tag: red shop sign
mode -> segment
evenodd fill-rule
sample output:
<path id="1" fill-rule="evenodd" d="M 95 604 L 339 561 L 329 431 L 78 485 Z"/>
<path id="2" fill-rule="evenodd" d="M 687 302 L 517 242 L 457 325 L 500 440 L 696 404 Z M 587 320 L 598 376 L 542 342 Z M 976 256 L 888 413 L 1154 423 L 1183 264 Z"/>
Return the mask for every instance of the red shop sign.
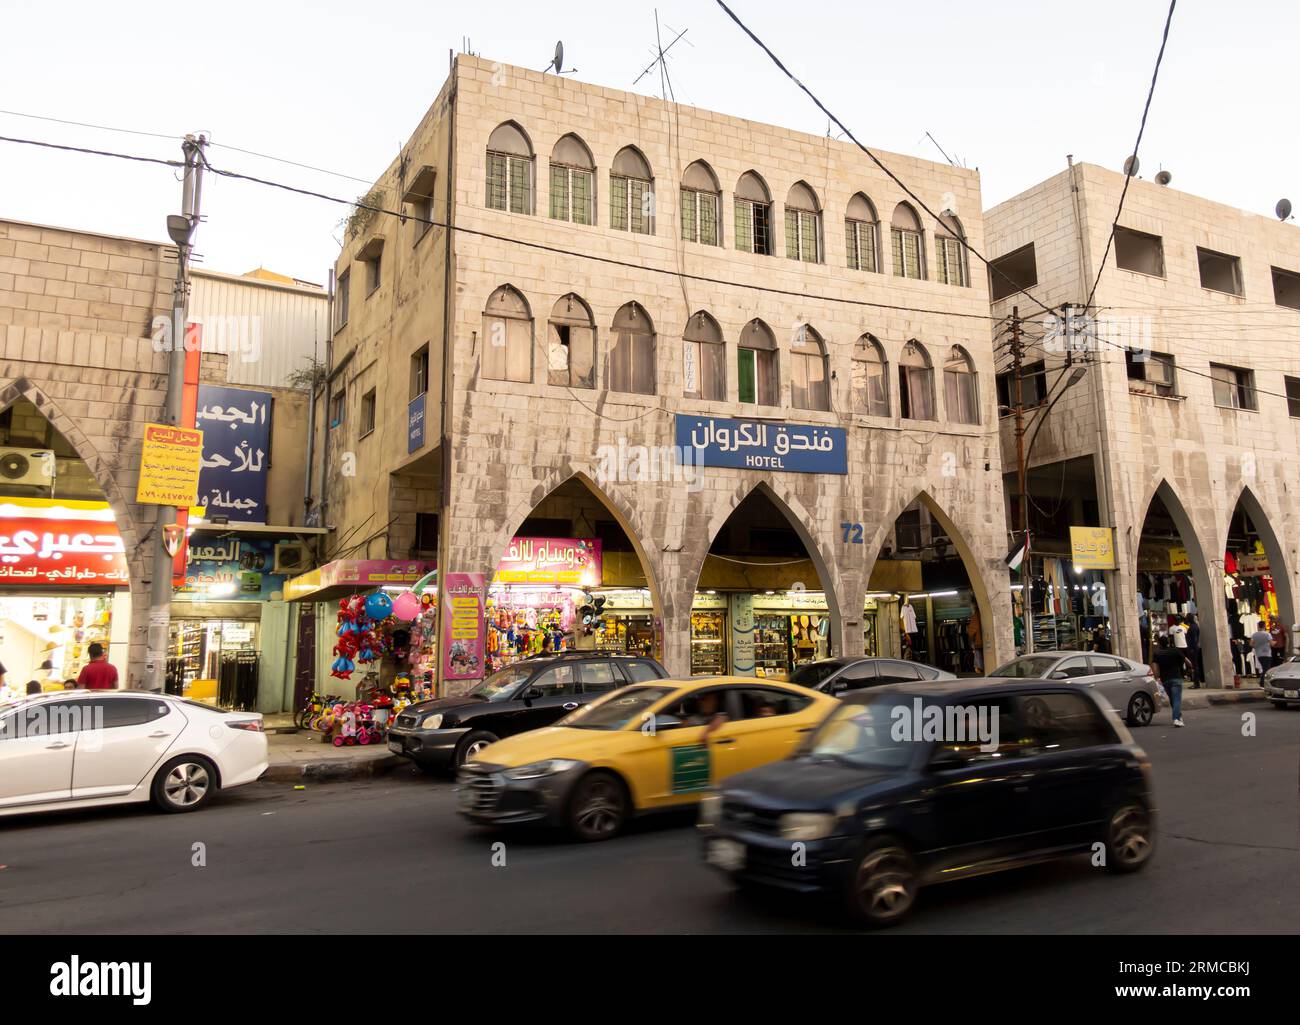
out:
<path id="1" fill-rule="evenodd" d="M 83 519 L 0 516 L 0 584 L 68 585 L 106 587 L 127 586 L 129 577 L 124 545 L 114 523 L 93 519 Z"/>

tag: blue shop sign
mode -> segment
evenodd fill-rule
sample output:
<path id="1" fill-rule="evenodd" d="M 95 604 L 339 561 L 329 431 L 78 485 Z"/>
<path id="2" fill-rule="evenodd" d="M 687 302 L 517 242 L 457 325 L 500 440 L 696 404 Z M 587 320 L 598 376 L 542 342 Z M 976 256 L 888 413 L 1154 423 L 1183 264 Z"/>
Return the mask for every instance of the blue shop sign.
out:
<path id="1" fill-rule="evenodd" d="M 271 393 L 200 384 L 195 425 L 205 433 L 197 504 L 206 507 L 206 519 L 225 514 L 231 522 L 265 524 L 267 515 L 266 496 L 270 458 L 273 397 Z"/>
<path id="2" fill-rule="evenodd" d="M 847 474 L 847 435 L 845 429 L 801 424 L 784 424 L 676 414 L 675 419 L 678 459 L 690 460 L 687 449 L 694 449 L 694 463 L 698 465 L 822 474 Z"/>
<path id="3" fill-rule="evenodd" d="M 189 540 L 184 585 L 175 588 L 174 599 L 180 601 L 264 601 L 283 591 L 286 576 L 273 574 L 275 541 L 258 539 L 230 538 L 213 539 L 206 535 L 192 535 Z"/>
<path id="4" fill-rule="evenodd" d="M 408 403 L 408 454 L 414 453 L 425 444 L 425 406 L 426 394 L 422 393 Z"/>

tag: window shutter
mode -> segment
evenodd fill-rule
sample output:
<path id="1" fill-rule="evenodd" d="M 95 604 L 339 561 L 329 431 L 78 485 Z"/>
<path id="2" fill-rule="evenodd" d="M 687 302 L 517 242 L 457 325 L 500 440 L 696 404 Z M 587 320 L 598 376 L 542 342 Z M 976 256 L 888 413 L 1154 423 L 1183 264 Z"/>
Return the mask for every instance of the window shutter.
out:
<path id="1" fill-rule="evenodd" d="M 680 192 L 682 239 L 686 241 L 698 241 L 697 214 L 696 202 L 697 194 L 690 190 L 682 189 Z"/>
<path id="2" fill-rule="evenodd" d="M 756 387 L 755 354 L 754 350 L 742 348 L 738 350 L 738 378 L 739 402 L 754 404 L 756 400 Z"/>
<path id="3" fill-rule="evenodd" d="M 506 157 L 499 154 L 487 153 L 487 164 L 486 204 L 490 209 L 507 210 L 506 193 Z"/>
<path id="4" fill-rule="evenodd" d="M 787 257 L 791 259 L 799 259 L 799 239 L 798 218 L 796 212 L 788 209 L 785 212 L 785 236 Z"/>
<path id="5" fill-rule="evenodd" d="M 802 259 L 808 262 L 818 262 L 817 227 L 817 217 L 811 213 L 801 212 L 799 218 L 801 233 L 801 241 Z"/>
<path id="6" fill-rule="evenodd" d="M 891 241 L 894 275 L 897 276 L 905 276 L 903 252 L 903 235 L 901 231 L 897 229 L 891 229 Z"/>
<path id="7" fill-rule="evenodd" d="M 569 172 L 567 168 L 552 164 L 551 169 L 550 196 L 550 217 L 554 219 L 570 220 Z"/>
<path id="8" fill-rule="evenodd" d="M 628 179 L 620 177 L 611 177 L 611 208 L 610 227 L 618 230 L 628 230 Z"/>
<path id="9" fill-rule="evenodd" d="M 530 193 L 530 161 L 524 158 L 512 157 L 510 161 L 510 212 L 526 214 L 531 212 Z"/>
<path id="10" fill-rule="evenodd" d="M 570 201 L 571 205 L 572 220 L 576 223 L 587 225 L 594 223 L 592 200 L 593 173 L 588 171 L 571 170 L 569 174 L 571 193 Z"/>
<path id="11" fill-rule="evenodd" d="M 754 252 L 753 206 L 749 201 L 737 200 L 735 204 L 736 238 L 736 246 L 737 250 L 748 252 Z"/>
<path id="12" fill-rule="evenodd" d="M 718 203 L 716 195 L 705 193 L 695 193 L 699 206 L 698 218 L 699 222 L 699 241 L 704 244 L 714 246 L 718 245 Z"/>

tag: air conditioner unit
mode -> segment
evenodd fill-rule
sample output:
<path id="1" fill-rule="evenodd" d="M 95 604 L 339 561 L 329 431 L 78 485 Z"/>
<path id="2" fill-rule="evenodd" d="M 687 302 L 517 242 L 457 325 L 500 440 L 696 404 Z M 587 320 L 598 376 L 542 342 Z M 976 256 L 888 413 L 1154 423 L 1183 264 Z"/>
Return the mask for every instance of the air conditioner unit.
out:
<path id="1" fill-rule="evenodd" d="M 300 542 L 282 542 L 275 544 L 273 574 L 288 575 L 301 573 L 307 569 L 310 563 L 310 556 L 306 545 Z"/>
<path id="2" fill-rule="evenodd" d="M 15 485 L 42 486 L 50 486 L 54 480 L 55 460 L 53 451 L 10 448 L 11 449 L 0 449 L 0 486 Z"/>

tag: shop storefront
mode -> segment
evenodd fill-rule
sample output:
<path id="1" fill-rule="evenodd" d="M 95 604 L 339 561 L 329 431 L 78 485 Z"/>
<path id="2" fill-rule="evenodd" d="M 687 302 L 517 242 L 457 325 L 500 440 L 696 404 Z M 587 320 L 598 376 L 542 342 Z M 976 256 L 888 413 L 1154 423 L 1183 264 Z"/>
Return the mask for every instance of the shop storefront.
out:
<path id="1" fill-rule="evenodd" d="M 1026 650 L 1024 634 L 1025 614 L 1024 601 L 1029 600 L 1034 651 L 1091 650 L 1098 629 L 1107 631 L 1110 612 L 1104 570 L 1076 569 L 1068 557 L 1044 557 L 1025 560 L 1032 568 L 1024 584 L 1012 586 L 1012 606 L 1017 653 Z"/>
<path id="2" fill-rule="evenodd" d="M 107 503 L 100 502 L 0 497 L 0 664 L 4 665 L 7 697 L 23 693 L 32 679 L 48 690 L 62 688 L 66 680 L 74 680 L 89 660 L 89 644 L 101 643 L 121 675 L 125 675 L 130 621 L 128 573 L 124 546 Z"/>
<path id="3" fill-rule="evenodd" d="M 1261 542 L 1255 542 L 1253 546 L 1226 551 L 1224 557 L 1223 589 L 1235 672 L 1241 677 L 1259 673 L 1259 665 L 1249 640 L 1261 621 L 1270 632 L 1277 629 L 1279 608 L 1270 565 Z M 1290 624 L 1281 624 L 1284 651 L 1290 650 Z"/>

